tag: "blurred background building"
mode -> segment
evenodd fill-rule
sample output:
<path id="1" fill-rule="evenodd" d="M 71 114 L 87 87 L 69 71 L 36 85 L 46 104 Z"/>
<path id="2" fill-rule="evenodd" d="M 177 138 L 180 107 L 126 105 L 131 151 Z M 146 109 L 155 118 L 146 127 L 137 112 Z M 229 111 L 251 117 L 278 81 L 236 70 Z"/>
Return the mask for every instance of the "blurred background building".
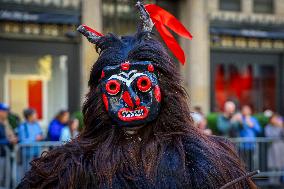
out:
<path id="1" fill-rule="evenodd" d="M 262 112 L 268 109 L 283 113 L 284 109 L 283 92 L 284 66 L 283 52 L 284 54 L 284 0 L 214 0 L 207 4 L 208 20 L 209 24 L 208 33 L 210 33 L 210 90 L 210 108 L 212 112 L 220 109 L 226 99 L 230 98 L 240 105 L 248 104 L 252 106 L 256 112 Z"/>
<path id="2" fill-rule="evenodd" d="M 80 23 L 81 13 L 81 2 L 77 0 L 54 1 L 50 0 L 0 0 L 0 101 L 4 101 L 11 106 L 12 111 L 21 116 L 23 108 L 32 107 L 36 109 L 44 126 L 58 110 L 63 108 L 73 110 L 79 109 L 80 103 L 80 81 L 81 70 L 79 54 L 80 52 L 80 38 L 77 37 L 75 32 L 76 26 Z"/>
<path id="3" fill-rule="evenodd" d="M 87 85 L 90 69 L 97 57 L 94 47 L 85 39 L 80 37 L 75 31 L 76 26 L 81 23 L 88 25 L 103 33 L 113 32 L 119 34 L 130 34 L 136 31 L 136 23 L 138 16 L 134 6 L 136 1 L 131 0 L 0 0 L 0 100 L 10 104 L 13 111 L 20 114 L 22 109 L 28 106 L 36 108 L 40 114 L 43 121 L 50 119 L 58 109 L 67 108 L 71 111 L 79 110 L 83 98 L 87 90 Z M 180 39 L 181 44 L 187 55 L 187 62 L 185 66 L 180 66 L 185 86 L 189 93 L 191 106 L 198 105 L 206 112 L 220 110 L 225 100 L 230 99 L 234 100 L 238 105 L 249 104 L 257 111 L 268 109 L 284 113 L 284 8 L 284 0 L 150 0 L 145 3 L 156 3 L 178 17 L 192 33 L 194 37 L 192 41 Z"/>

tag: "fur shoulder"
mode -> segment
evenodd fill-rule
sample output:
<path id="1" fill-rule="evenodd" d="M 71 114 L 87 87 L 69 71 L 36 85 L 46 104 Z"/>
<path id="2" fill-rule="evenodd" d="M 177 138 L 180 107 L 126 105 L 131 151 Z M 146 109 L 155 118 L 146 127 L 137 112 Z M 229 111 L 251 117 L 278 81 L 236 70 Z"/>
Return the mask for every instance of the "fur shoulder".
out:
<path id="1" fill-rule="evenodd" d="M 191 187 L 196 188 L 219 188 L 231 181 L 235 179 L 245 175 L 246 171 L 244 165 L 241 160 L 237 154 L 234 146 L 229 140 L 222 137 L 212 136 L 201 136 L 197 138 L 192 138 L 188 137 L 184 139 L 184 146 L 186 153 L 185 157 L 186 161 L 187 174 L 189 175 L 191 183 Z M 254 188 L 251 179 L 245 179 L 235 185 L 231 188 Z"/>
<path id="2" fill-rule="evenodd" d="M 17 188 L 64 188 L 68 189 L 77 188 L 94 188 L 96 185 L 96 179 L 93 173 L 90 161 L 83 153 L 79 146 L 74 143 L 69 143 L 65 145 L 52 150 L 48 152 L 43 153 L 41 157 L 36 159 L 31 162 L 31 169 L 25 175 L 21 182 Z"/>

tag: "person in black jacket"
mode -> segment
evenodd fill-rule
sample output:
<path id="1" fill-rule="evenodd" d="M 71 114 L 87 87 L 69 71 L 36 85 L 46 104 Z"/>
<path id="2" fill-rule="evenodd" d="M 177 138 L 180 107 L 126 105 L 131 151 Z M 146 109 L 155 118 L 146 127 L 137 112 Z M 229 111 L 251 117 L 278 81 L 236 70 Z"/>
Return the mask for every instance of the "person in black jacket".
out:
<path id="1" fill-rule="evenodd" d="M 8 113 L 9 113 L 9 109 L 8 105 L 5 104 L 0 102 L 0 166 L 2 170 L 1 169 L 0 178 L 0 184 L 2 187 L 5 180 L 4 178 L 8 176 L 4 173 L 7 171 L 7 166 L 5 166 L 6 162 L 10 157 L 9 156 L 10 154 L 6 151 L 12 149 L 12 144 L 16 144 L 17 143 L 17 139 L 12 130 L 7 123 Z"/>
<path id="2" fill-rule="evenodd" d="M 0 144 L 4 145 L 11 144 L 15 144 L 17 143 L 17 139 L 13 131 L 7 124 L 8 115 L 9 111 L 9 106 L 3 103 L 0 103 Z"/>

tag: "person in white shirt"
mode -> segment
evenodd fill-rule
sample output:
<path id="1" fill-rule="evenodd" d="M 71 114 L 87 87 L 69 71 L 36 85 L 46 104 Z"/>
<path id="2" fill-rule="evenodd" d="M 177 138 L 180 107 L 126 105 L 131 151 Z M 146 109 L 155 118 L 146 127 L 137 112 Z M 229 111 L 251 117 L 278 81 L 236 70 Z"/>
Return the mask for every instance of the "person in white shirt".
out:
<path id="1" fill-rule="evenodd" d="M 68 124 L 68 125 L 63 128 L 61 133 L 60 140 L 60 141 L 67 142 L 73 139 L 79 134 L 78 130 L 79 124 L 79 120 L 75 118 L 76 119 L 71 119 Z"/>

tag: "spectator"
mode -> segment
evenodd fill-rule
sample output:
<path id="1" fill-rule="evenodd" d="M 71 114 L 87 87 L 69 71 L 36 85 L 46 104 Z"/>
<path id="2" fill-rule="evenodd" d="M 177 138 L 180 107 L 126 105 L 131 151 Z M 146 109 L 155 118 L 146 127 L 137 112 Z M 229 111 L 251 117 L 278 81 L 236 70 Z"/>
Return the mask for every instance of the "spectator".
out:
<path id="1" fill-rule="evenodd" d="M 208 135 L 212 135 L 212 130 L 207 127 L 207 121 L 205 117 L 203 115 L 202 118 L 200 122 L 199 122 L 197 126 L 204 134 Z"/>
<path id="2" fill-rule="evenodd" d="M 207 128 L 207 121 L 205 117 L 199 113 L 194 113 L 193 112 L 192 117 L 194 121 L 194 125 L 199 129 L 200 129 L 201 132 L 207 135 L 211 135 L 212 134 L 212 130 Z"/>
<path id="3" fill-rule="evenodd" d="M 235 114 L 236 106 L 233 101 L 226 101 L 224 105 L 224 110 L 223 114 L 218 116 L 217 121 L 217 128 L 220 135 L 227 137 L 235 137 L 239 134 L 237 133 L 239 125 L 241 121 L 241 118 L 240 114 Z"/>
<path id="4" fill-rule="evenodd" d="M 250 167 L 253 163 L 253 155 L 255 147 L 255 139 L 261 132 L 261 128 L 257 120 L 257 119 L 252 116 L 251 117 L 252 111 L 249 105 L 244 105 L 241 110 L 241 123 L 239 129 L 239 133 L 240 137 L 246 138 L 247 141 L 240 145 L 240 154 L 243 159 L 248 166 L 250 166 L 248 168 L 250 171 L 252 167 Z"/>
<path id="5" fill-rule="evenodd" d="M 60 138 L 60 141 L 68 142 L 69 141 L 72 139 L 73 139 L 79 134 L 78 130 L 79 124 L 79 120 L 77 119 L 71 119 L 68 124 L 68 126 L 65 126 L 62 130 Z"/>
<path id="6" fill-rule="evenodd" d="M 6 161 L 5 156 L 6 156 L 6 152 L 3 146 L 1 145 L 10 145 L 7 147 L 11 147 L 10 144 L 15 144 L 17 143 L 17 139 L 13 132 L 13 130 L 8 126 L 7 121 L 9 111 L 9 107 L 5 104 L 4 103 L 0 103 L 0 166 L 2 170 L 1 171 L 5 172 L 5 165 Z M 2 186 L 5 180 L 5 176 L 6 177 L 8 176 L 4 174 L 3 175 L 0 171 L 0 185 Z"/>
<path id="7" fill-rule="evenodd" d="M 56 115 L 55 119 L 53 119 L 49 125 L 48 130 L 48 140 L 53 141 L 59 141 L 61 134 L 62 130 L 67 124 L 70 116 L 68 111 L 66 110 L 62 110 Z"/>
<path id="8" fill-rule="evenodd" d="M 252 116 L 251 117 L 252 111 L 249 105 L 244 105 L 241 112 L 242 114 L 242 119 L 241 124 L 242 122 L 240 129 L 240 137 L 254 138 L 258 136 L 261 132 L 261 128 L 257 120 L 257 119 Z"/>
<path id="9" fill-rule="evenodd" d="M 265 117 L 266 117 L 270 118 L 273 114 L 273 111 L 269 109 L 266 109 L 263 113 Z"/>
<path id="10" fill-rule="evenodd" d="M 29 168 L 29 162 L 40 155 L 40 147 L 36 146 L 32 146 L 35 144 L 33 144 L 34 142 L 43 140 L 43 133 L 41 128 L 38 122 L 37 121 L 37 112 L 33 109 L 28 108 L 23 111 L 23 116 L 24 114 L 25 121 L 19 126 L 18 131 L 19 142 L 23 144 L 29 144 L 29 146 L 23 146 L 21 151 L 21 155 L 23 163 L 23 167 L 26 172 Z"/>
<path id="11" fill-rule="evenodd" d="M 25 109 L 23 112 L 23 113 L 25 120 L 19 127 L 18 131 L 19 141 L 21 143 L 30 143 L 43 140 L 43 133 L 41 128 L 37 121 L 37 112 L 33 109 Z"/>
<path id="12" fill-rule="evenodd" d="M 194 106 L 193 109 L 194 112 L 200 114 L 200 115 L 204 115 L 203 111 L 202 110 L 201 106 Z"/>
<path id="13" fill-rule="evenodd" d="M 12 129 L 8 126 L 7 121 L 8 116 L 9 108 L 6 104 L 2 103 L 0 103 L 0 144 L 16 144 L 17 142 L 17 138 L 14 133 Z"/>
<path id="14" fill-rule="evenodd" d="M 279 139 L 279 140 L 274 141 L 271 145 L 268 150 L 268 168 L 272 171 L 283 171 L 284 169 L 284 141 L 282 140 L 284 136 L 284 132 L 283 121 L 280 115 L 274 113 L 270 118 L 268 124 L 265 128 L 265 136 L 268 137 L 272 138 Z M 280 178 L 278 177 L 271 178 L 270 179 L 271 182 L 276 182 L 278 183 Z"/>

